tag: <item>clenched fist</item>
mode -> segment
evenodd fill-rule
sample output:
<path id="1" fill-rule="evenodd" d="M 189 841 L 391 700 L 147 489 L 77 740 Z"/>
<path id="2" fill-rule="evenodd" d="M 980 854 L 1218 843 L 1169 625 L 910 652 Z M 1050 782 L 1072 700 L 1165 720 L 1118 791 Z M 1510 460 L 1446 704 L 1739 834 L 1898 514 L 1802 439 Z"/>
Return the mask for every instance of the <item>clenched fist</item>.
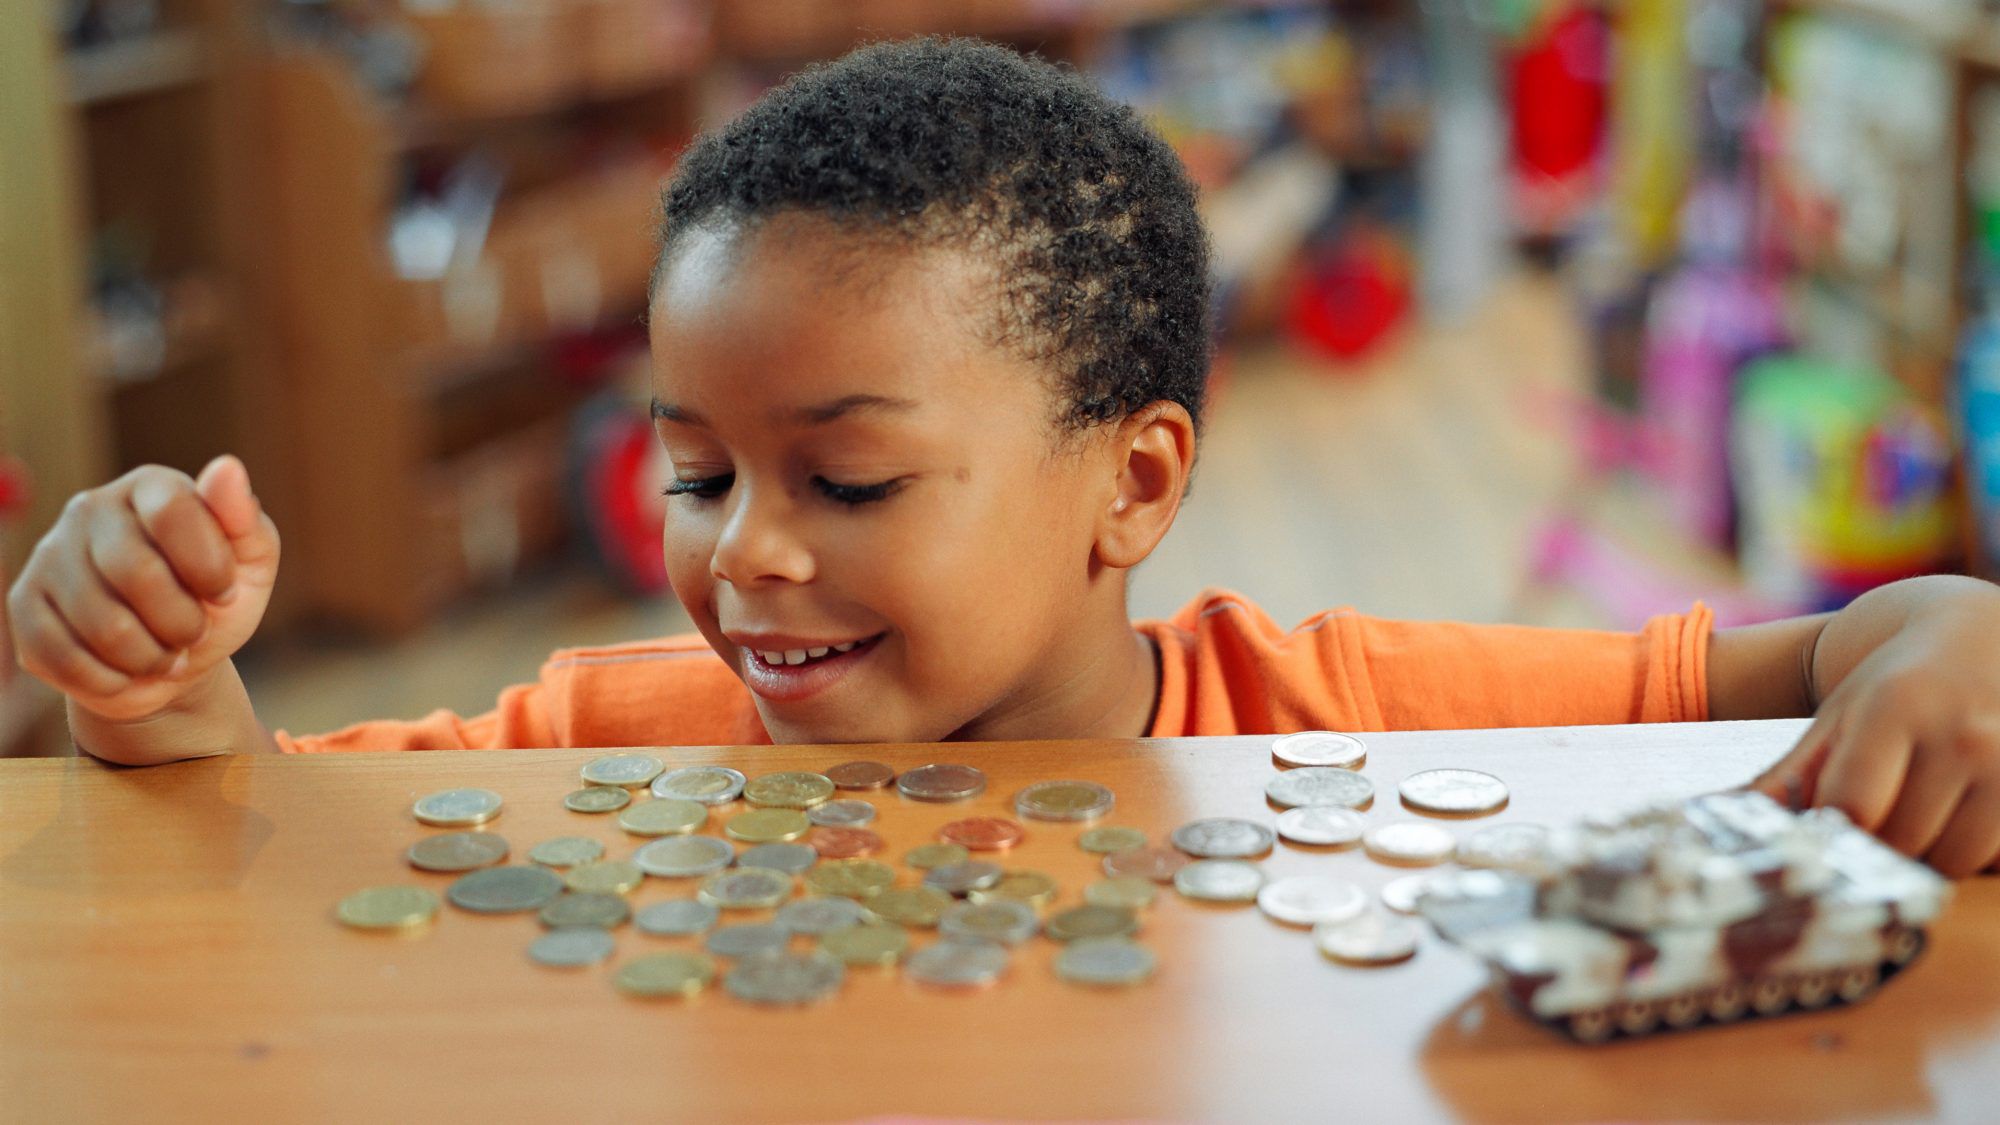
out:
<path id="1" fill-rule="evenodd" d="M 278 532 L 253 494 L 245 467 L 232 455 L 208 463 L 197 480 L 171 469 L 148 465 L 73 498 L 52 530 L 38 543 L 7 599 L 12 633 L 21 666 L 67 695 L 74 706 L 111 723 L 143 720 L 168 708 L 248 641 L 265 612 L 277 573 L 280 551 Z"/>

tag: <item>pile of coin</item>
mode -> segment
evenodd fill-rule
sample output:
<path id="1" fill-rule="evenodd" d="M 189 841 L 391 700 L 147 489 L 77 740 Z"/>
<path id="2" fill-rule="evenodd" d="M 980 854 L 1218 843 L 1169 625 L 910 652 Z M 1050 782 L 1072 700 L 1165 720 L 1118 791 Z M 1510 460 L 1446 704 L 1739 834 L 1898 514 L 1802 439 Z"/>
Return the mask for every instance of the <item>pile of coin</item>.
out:
<path id="1" fill-rule="evenodd" d="M 1178 826 L 1159 847 L 1139 828 L 1096 823 L 1116 805 L 1112 791 L 1092 781 L 1058 780 L 1030 784 L 1010 799 L 1015 815 L 961 817 L 893 864 L 883 859 L 875 804 L 857 795 L 880 790 L 931 804 L 967 801 L 985 792 L 987 777 L 974 766 L 935 762 L 898 773 L 880 762 L 857 762 L 750 777 L 728 766 L 698 765 L 669 770 L 655 755 L 623 752 L 591 760 L 562 804 L 575 813 L 605 815 L 641 842 L 627 858 L 607 858 L 603 843 L 581 835 L 542 840 L 512 865 L 510 843 L 493 831 L 453 831 L 419 839 L 404 855 L 413 869 L 457 875 L 442 900 L 475 914 L 534 913 L 545 929 L 526 949 L 533 962 L 562 969 L 599 964 L 615 956 L 620 925 L 653 937 L 697 939 L 702 949 L 649 953 L 624 962 L 612 976 L 617 988 L 634 996 L 690 996 L 718 980 L 732 997 L 758 1004 L 802 1004 L 834 994 L 852 967 L 896 965 L 907 979 L 948 990 L 984 986 L 1006 975 L 1014 950 L 1038 938 L 1062 945 L 1053 965 L 1059 978 L 1085 986 L 1133 985 L 1152 977 L 1157 960 L 1134 938 L 1161 885 L 1204 903 L 1252 903 L 1281 926 L 1311 928 L 1316 947 L 1339 962 L 1376 965 L 1409 957 L 1417 949 L 1418 927 L 1407 917 L 1432 878 L 1496 877 L 1489 872 L 1434 870 L 1454 855 L 1466 869 L 1504 865 L 1534 852 L 1544 832 L 1536 826 L 1504 823 L 1460 841 L 1433 818 L 1367 823 L 1376 787 L 1358 771 L 1366 746 L 1349 734 L 1305 732 L 1276 739 L 1271 752 L 1282 768 L 1266 786 L 1275 822 L 1211 816 Z M 1434 869 L 1389 883 L 1378 906 L 1358 884 L 1317 875 L 1268 880 L 1257 862 L 1281 840 L 1310 850 L 1353 846 L 1378 862 Z M 1075 845 L 1100 857 L 1103 879 L 1081 888 L 1080 904 L 1049 912 L 1061 889 L 1050 876 L 997 861 L 1030 833 L 1023 821 L 1076 826 Z M 1480 815 L 1505 805 L 1506 785 L 1487 774 L 1452 768 L 1403 777 L 1397 791 L 1406 807 L 1430 817 Z M 351 927 L 392 929 L 422 926 L 438 913 L 439 896 L 418 886 L 371 887 L 340 902 L 335 915 Z M 411 808 L 420 823 L 456 829 L 481 828 L 501 814 L 502 798 L 470 787 L 429 794 Z M 692 894 L 634 909 L 627 897 L 647 880 L 692 881 Z"/>

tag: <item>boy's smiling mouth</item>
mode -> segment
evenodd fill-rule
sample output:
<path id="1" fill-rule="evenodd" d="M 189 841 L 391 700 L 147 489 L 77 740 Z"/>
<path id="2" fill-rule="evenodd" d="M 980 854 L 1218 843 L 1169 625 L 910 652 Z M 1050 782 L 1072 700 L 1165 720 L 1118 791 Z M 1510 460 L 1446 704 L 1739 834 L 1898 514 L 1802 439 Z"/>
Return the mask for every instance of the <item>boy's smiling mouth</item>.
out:
<path id="1" fill-rule="evenodd" d="M 725 634 L 742 652 L 743 679 L 753 692 L 771 702 L 794 702 L 808 698 L 833 685 L 870 654 L 885 635 L 879 633 L 859 640 L 814 642 L 801 637 L 766 634 Z"/>

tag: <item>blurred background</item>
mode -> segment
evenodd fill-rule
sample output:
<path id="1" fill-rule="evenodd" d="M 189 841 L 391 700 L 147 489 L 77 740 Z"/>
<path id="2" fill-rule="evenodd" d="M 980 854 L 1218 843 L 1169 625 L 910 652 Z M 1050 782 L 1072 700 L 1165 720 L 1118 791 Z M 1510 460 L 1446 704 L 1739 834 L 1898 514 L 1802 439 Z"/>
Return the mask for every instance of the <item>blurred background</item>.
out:
<path id="1" fill-rule="evenodd" d="M 1133 580 L 1133 614 L 1164 616 L 1211 584 L 1249 594 L 1285 623 L 1340 603 L 1377 615 L 1624 629 L 1706 598 L 1726 624 L 1831 607 L 1878 583 L 1933 569 L 1992 575 L 2000 554 L 2000 320 L 1989 310 L 2000 257 L 2000 5 L 1967 0 L 5 0 L 0 16 L 0 550 L 10 575 L 70 495 L 148 461 L 194 470 L 224 450 L 240 454 L 287 544 L 277 602 L 241 665 L 268 724 L 303 732 L 446 707 L 476 713 L 560 646 L 634 639 L 686 628 L 660 565 L 658 486 L 666 475 L 645 422 L 643 303 L 657 194 L 683 145 L 801 65 L 869 40 L 923 33 L 977 35 L 1072 63 L 1155 122 L 1199 180 L 1214 243 L 1219 354 L 1196 488 L 1177 529 Z M 16 752 L 61 752 L 59 708 L 18 675 L 0 705 L 0 742 Z"/>

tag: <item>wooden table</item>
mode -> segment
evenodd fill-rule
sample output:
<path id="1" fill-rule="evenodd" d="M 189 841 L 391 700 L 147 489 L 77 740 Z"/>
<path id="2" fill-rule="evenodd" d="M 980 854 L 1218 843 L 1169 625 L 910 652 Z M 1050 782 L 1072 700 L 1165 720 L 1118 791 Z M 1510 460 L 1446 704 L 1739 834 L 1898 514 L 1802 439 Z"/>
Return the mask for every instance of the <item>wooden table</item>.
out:
<path id="1" fill-rule="evenodd" d="M 694 945 L 621 929 L 612 965 L 574 972 L 537 967 L 523 952 L 539 928 L 531 916 L 479 917 L 447 908 L 426 933 L 400 938 L 342 928 L 330 916 L 337 899 L 365 884 L 449 882 L 405 867 L 402 849 L 426 833 L 407 810 L 424 792 L 475 783 L 501 792 L 509 804 L 495 824 L 516 852 L 557 834 L 593 835 L 624 856 L 635 844 L 608 818 L 569 813 L 560 804 L 588 750 L 223 759 L 123 771 L 86 761 L 0 761 L 0 1119 L 318 1119 L 831 1120 L 897 1112 L 940 1116 L 1277 1120 L 1990 1118 L 2000 1045 L 2000 884 L 1964 883 L 1923 960 L 1870 1001 L 1843 1009 L 1596 1048 L 1573 1047 L 1490 1000 L 1480 966 L 1434 939 L 1404 965 L 1362 970 L 1322 959 L 1304 931 L 1274 925 L 1253 908 L 1205 906 L 1162 895 L 1142 933 L 1162 964 L 1153 982 L 1126 992 L 1080 989 L 1055 979 L 1046 940 L 1023 948 L 1000 986 L 971 994 L 938 994 L 880 970 L 854 972 L 835 1000 L 804 1010 L 758 1010 L 715 989 L 688 1002 L 629 1000 L 609 985 L 613 967 L 640 952 Z M 945 807 L 876 795 L 892 860 L 961 815 L 1010 814 L 1010 795 L 1033 779 L 1100 780 L 1119 794 L 1112 822 L 1164 833 L 1196 815 L 1272 818 L 1261 791 L 1274 769 L 1264 738 L 1165 742 L 667 750 L 669 763 L 727 762 L 752 774 L 874 756 L 902 769 L 935 759 L 976 763 L 992 777 L 984 797 Z M 1492 819 L 1559 823 L 1586 809 L 1648 795 L 1684 795 L 1744 781 L 1785 749 L 1799 722 L 1370 735 L 1365 770 L 1381 791 L 1370 821 L 1402 815 L 1393 786 L 1416 769 L 1453 765 L 1488 769 L 1511 783 L 1512 804 Z M 1034 824 L 1007 862 L 1055 874 L 1070 903 L 1095 869 L 1070 827 Z M 1270 874 L 1327 873 L 1378 886 L 1400 873 L 1355 853 L 1280 847 L 1263 863 Z M 651 880 L 633 896 L 641 904 L 690 893 L 686 881 Z"/>

